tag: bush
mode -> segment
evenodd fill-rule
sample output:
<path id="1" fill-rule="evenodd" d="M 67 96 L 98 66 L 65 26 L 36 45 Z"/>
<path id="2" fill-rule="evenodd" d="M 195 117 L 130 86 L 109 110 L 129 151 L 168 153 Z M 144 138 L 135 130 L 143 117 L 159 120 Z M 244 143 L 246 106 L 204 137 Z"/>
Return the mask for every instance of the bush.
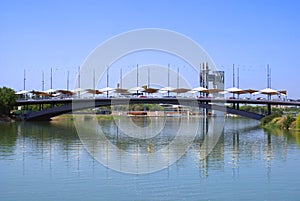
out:
<path id="1" fill-rule="evenodd" d="M 299 131 L 300 131 L 300 112 L 299 112 L 297 117 L 296 120 L 296 130 Z"/>
<path id="2" fill-rule="evenodd" d="M 282 127 L 285 129 L 289 129 L 291 125 L 295 120 L 295 118 L 290 115 L 288 115 L 284 118 Z"/>
<path id="3" fill-rule="evenodd" d="M 282 116 L 278 113 L 274 113 L 272 114 L 267 116 L 261 119 L 261 124 L 264 125 L 265 125 L 273 120 L 273 119 Z"/>

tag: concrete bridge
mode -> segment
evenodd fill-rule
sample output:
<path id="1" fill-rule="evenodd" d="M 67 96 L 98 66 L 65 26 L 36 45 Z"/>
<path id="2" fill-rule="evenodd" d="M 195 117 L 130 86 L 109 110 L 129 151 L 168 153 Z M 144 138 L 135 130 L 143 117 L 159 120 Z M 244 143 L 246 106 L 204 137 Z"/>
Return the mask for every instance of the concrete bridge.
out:
<path id="1" fill-rule="evenodd" d="M 199 99 L 193 98 L 171 98 L 112 98 L 80 99 L 51 99 L 29 100 L 21 100 L 17 101 L 16 105 L 19 106 L 38 105 L 41 109 L 40 111 L 32 112 L 27 113 L 24 118 L 29 121 L 49 121 L 53 117 L 63 114 L 78 110 L 86 109 L 88 108 L 105 106 L 131 104 L 165 104 L 182 105 L 203 108 L 210 110 L 215 110 L 237 115 L 249 118 L 259 120 L 266 116 L 262 114 L 258 114 L 241 110 L 239 108 L 239 104 L 245 104 L 266 105 L 268 109 L 268 113 L 266 115 L 270 115 L 271 113 L 271 106 L 273 105 L 300 106 L 300 102 L 278 101 L 256 100 L 230 99 L 222 99 L 200 98 Z M 50 104 L 51 108 L 46 109 L 42 109 L 44 104 Z M 228 103 L 234 105 L 231 109 L 223 104 Z"/>

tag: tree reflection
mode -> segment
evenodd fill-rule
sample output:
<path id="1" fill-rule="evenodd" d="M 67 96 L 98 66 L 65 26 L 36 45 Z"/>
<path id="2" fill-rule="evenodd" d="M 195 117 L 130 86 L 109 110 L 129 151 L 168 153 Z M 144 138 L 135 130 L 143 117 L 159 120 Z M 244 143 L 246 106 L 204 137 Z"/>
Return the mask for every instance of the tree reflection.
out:
<path id="1" fill-rule="evenodd" d="M 272 160 L 286 160 L 288 144 L 297 144 L 300 148 L 300 131 L 293 133 L 275 130 L 266 130 L 262 131 L 257 122 L 240 119 L 227 119 L 225 127 L 222 134 L 212 152 L 202 159 L 201 156 L 205 150 L 201 148 L 206 136 L 207 124 L 210 120 L 197 119 L 189 120 L 191 124 L 198 124 L 199 128 L 196 136 L 188 151 L 181 160 L 189 158 L 196 158 L 197 164 L 203 175 L 208 175 L 210 170 L 223 170 L 228 163 L 233 170 L 233 175 L 237 174 L 241 160 L 256 160 L 261 157 L 266 161 L 267 175 L 271 174 Z M 47 122 L 21 122 L 6 124 L 1 124 L 0 147 L 0 157 L 5 160 L 12 156 L 19 154 L 24 158 L 31 156 L 33 152 L 39 160 L 48 160 L 51 167 L 54 154 L 64 155 L 64 160 L 68 162 L 76 160 L 78 169 L 79 169 L 82 158 L 82 152 L 83 148 L 72 120 L 58 120 Z M 148 154 L 150 158 L 159 150 L 173 140 L 180 125 L 181 118 L 170 118 L 164 119 L 165 123 L 165 127 L 161 130 L 159 134 L 153 137 L 144 139 L 136 139 L 123 132 L 117 125 L 114 119 L 102 119 L 97 121 L 98 125 L 89 124 L 90 119 L 86 118 L 82 118 L 82 125 L 86 125 L 86 138 L 89 139 L 89 146 L 93 147 L 90 154 L 100 154 L 99 150 L 104 150 L 106 153 L 106 160 L 110 160 L 115 157 L 123 162 L 119 165 L 124 165 L 127 159 L 124 154 L 126 152 L 138 155 L 143 154 Z M 172 147 L 165 152 L 162 160 L 166 160 L 172 155 L 176 156 L 183 151 L 182 148 L 186 140 L 182 138 Z M 140 127 L 144 127 L 156 121 L 163 121 L 159 118 L 134 118 L 134 123 Z M 99 124 L 106 138 L 102 138 L 95 134 L 99 128 Z M 108 142 L 117 147 L 120 152 L 112 152 L 111 147 Z M 182 163 L 183 166 L 188 166 L 193 164 L 187 163 Z M 151 163 L 145 165 L 151 166 Z M 186 135 L 189 135 L 188 130 Z"/>

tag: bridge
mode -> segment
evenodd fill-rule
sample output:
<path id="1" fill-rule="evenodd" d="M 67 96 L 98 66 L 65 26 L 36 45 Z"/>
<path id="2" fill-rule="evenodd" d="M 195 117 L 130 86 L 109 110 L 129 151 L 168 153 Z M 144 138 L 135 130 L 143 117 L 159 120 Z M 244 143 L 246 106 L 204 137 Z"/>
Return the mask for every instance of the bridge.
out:
<path id="1" fill-rule="evenodd" d="M 181 105 L 192 106 L 206 109 L 211 110 L 215 110 L 237 115 L 253 119 L 258 120 L 262 119 L 265 115 L 251 112 L 244 111 L 239 109 L 239 104 L 245 104 L 266 105 L 268 109 L 267 115 L 271 114 L 271 105 L 294 106 L 300 106 L 300 102 L 279 101 L 269 100 L 225 99 L 201 98 L 172 98 L 168 97 L 166 98 L 101 98 L 91 99 L 93 98 L 85 99 L 48 99 L 26 100 L 18 100 L 15 105 L 18 106 L 39 105 L 42 110 L 34 112 L 29 112 L 25 114 L 24 119 L 30 121 L 49 121 L 53 117 L 72 112 L 73 111 L 85 109 L 93 107 L 109 106 L 114 105 L 124 105 L 124 103 L 137 104 L 166 104 Z M 44 104 L 50 104 L 51 108 L 46 109 L 42 109 Z M 227 107 L 224 103 L 228 103 L 233 105 L 233 107 Z"/>

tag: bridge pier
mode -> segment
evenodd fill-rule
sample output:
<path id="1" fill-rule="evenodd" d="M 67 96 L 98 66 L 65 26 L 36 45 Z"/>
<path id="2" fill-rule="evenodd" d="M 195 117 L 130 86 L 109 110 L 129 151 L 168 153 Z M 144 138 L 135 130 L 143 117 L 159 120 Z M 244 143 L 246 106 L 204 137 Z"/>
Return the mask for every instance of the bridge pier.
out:
<path id="1" fill-rule="evenodd" d="M 233 107 L 231 108 L 239 110 L 239 103 L 233 103 Z"/>
<path id="2" fill-rule="evenodd" d="M 271 105 L 269 104 L 267 104 L 267 114 L 270 115 L 271 115 Z"/>

